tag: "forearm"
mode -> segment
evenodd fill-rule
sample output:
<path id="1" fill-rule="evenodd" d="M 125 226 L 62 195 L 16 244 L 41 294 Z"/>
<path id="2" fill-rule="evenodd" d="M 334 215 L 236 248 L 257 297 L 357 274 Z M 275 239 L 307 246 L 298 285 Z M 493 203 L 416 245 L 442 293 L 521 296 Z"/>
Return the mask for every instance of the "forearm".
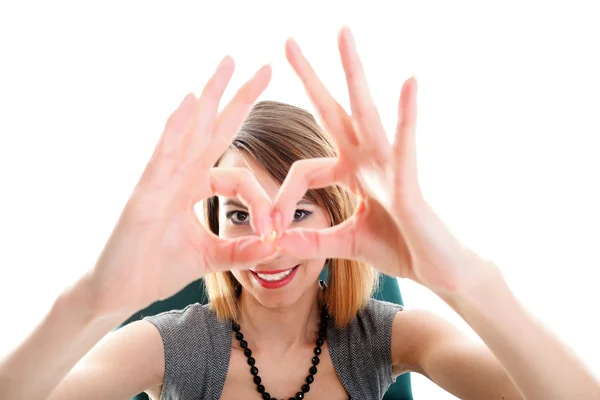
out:
<path id="1" fill-rule="evenodd" d="M 23 342 L 0 362 L 0 398 L 4 400 L 31 399 L 46 399 L 62 379 L 91 348 L 122 321 L 117 316 L 101 318 L 94 314 L 86 281 L 81 280 L 63 292 L 56 300 L 45 318 Z"/>
<path id="2" fill-rule="evenodd" d="M 527 311 L 510 290 L 497 267 L 488 263 L 482 263 L 481 274 L 467 287 L 459 289 L 460 293 L 442 297 L 474 330 L 484 342 L 503 366 L 525 399 L 531 400 L 536 399 L 550 400 L 555 399 L 600 399 L 600 383 L 575 354 L 539 321 Z"/>

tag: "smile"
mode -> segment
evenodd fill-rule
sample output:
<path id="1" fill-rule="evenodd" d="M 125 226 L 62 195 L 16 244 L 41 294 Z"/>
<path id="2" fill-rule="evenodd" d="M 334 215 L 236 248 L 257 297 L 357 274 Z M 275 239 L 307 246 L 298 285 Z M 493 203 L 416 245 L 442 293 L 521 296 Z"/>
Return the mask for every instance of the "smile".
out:
<path id="1" fill-rule="evenodd" d="M 289 284 L 295 275 L 298 268 L 298 265 L 290 269 L 281 271 L 264 271 L 258 272 L 251 270 L 250 271 L 252 275 L 256 280 L 262 286 L 269 289 L 275 289 L 280 288 Z"/>

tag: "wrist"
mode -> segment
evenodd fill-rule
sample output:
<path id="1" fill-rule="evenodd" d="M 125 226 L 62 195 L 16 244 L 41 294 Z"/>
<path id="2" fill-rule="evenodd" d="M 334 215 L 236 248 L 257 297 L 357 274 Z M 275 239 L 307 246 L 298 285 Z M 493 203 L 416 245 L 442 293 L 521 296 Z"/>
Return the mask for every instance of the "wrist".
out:
<path id="1" fill-rule="evenodd" d="M 472 272 L 461 280 L 453 292 L 437 293 L 441 298 L 463 317 L 466 310 L 478 310 L 484 312 L 486 308 L 508 297 L 512 297 L 512 294 L 504 278 L 500 269 L 492 262 L 485 260 L 480 260 L 476 268 L 471 269 Z"/>
<path id="2" fill-rule="evenodd" d="M 56 307 L 69 312 L 86 324 L 100 322 L 109 324 L 114 323 L 114 328 L 122 322 L 126 320 L 134 311 L 130 313 L 124 311 L 116 312 L 108 312 L 101 307 L 96 287 L 89 273 L 87 273 L 74 283 L 63 290 L 56 301 Z"/>

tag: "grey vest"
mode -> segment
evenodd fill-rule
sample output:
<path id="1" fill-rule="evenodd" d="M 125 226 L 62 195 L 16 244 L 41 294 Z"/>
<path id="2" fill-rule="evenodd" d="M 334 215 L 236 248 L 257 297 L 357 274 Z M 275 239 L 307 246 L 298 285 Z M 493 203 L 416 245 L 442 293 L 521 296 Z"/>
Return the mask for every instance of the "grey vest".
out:
<path id="1" fill-rule="evenodd" d="M 156 326 L 163 340 L 165 361 L 165 373 L 160 400 L 213 400 L 220 399 L 227 373 L 230 358 L 232 334 L 231 323 L 218 320 L 214 311 L 207 306 L 196 303 L 188 306 L 181 310 L 174 310 L 143 318 Z M 392 376 L 391 347 L 391 334 L 393 318 L 397 312 L 403 309 L 400 305 L 371 299 L 366 308 L 360 311 L 350 324 L 340 330 L 329 323 L 327 338 L 331 359 L 341 381 L 351 399 L 382 399 L 388 388 L 395 380 Z"/>

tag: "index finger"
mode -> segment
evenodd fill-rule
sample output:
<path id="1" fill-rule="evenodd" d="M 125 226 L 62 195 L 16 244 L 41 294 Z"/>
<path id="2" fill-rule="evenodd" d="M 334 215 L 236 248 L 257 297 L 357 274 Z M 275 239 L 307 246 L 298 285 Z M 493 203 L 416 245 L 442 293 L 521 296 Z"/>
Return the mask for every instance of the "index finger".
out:
<path id="1" fill-rule="evenodd" d="M 325 127 L 335 140 L 339 147 L 358 146 L 358 141 L 350 118 L 344 109 L 333 97 L 319 78 L 313 68 L 304 56 L 296 42 L 290 37 L 286 43 L 286 56 L 290 64 L 301 80 L 311 101 L 315 106 L 319 115 L 323 121 Z"/>
<path id="2" fill-rule="evenodd" d="M 266 88 L 271 78 L 271 65 L 265 65 L 237 91 L 235 95 L 216 118 L 211 119 L 195 126 L 194 131 L 195 138 L 188 153 L 196 170 L 204 170 L 213 166 L 217 160 L 225 151 L 232 141 L 255 101 Z M 218 100 L 211 105 L 211 112 L 217 111 L 213 106 L 218 104 Z"/>
<path id="3" fill-rule="evenodd" d="M 385 159 L 386 152 L 390 145 L 385 132 L 380 116 L 370 92 L 366 79 L 364 69 L 356 48 L 354 37 L 348 27 L 344 27 L 340 32 L 338 41 L 338 45 L 343 67 L 345 72 L 353 117 L 357 123 L 358 129 L 357 136 L 361 139 L 361 145 L 367 147 L 374 156 L 381 160 Z"/>
<path id="4" fill-rule="evenodd" d="M 316 189 L 338 184 L 342 186 L 347 186 L 346 177 L 340 170 L 337 158 L 316 158 L 314 159 L 305 159 L 294 162 L 287 175 L 277 195 L 273 205 L 273 220 L 275 224 L 275 230 L 280 233 L 289 226 L 292 221 L 297 204 L 309 189 Z"/>

